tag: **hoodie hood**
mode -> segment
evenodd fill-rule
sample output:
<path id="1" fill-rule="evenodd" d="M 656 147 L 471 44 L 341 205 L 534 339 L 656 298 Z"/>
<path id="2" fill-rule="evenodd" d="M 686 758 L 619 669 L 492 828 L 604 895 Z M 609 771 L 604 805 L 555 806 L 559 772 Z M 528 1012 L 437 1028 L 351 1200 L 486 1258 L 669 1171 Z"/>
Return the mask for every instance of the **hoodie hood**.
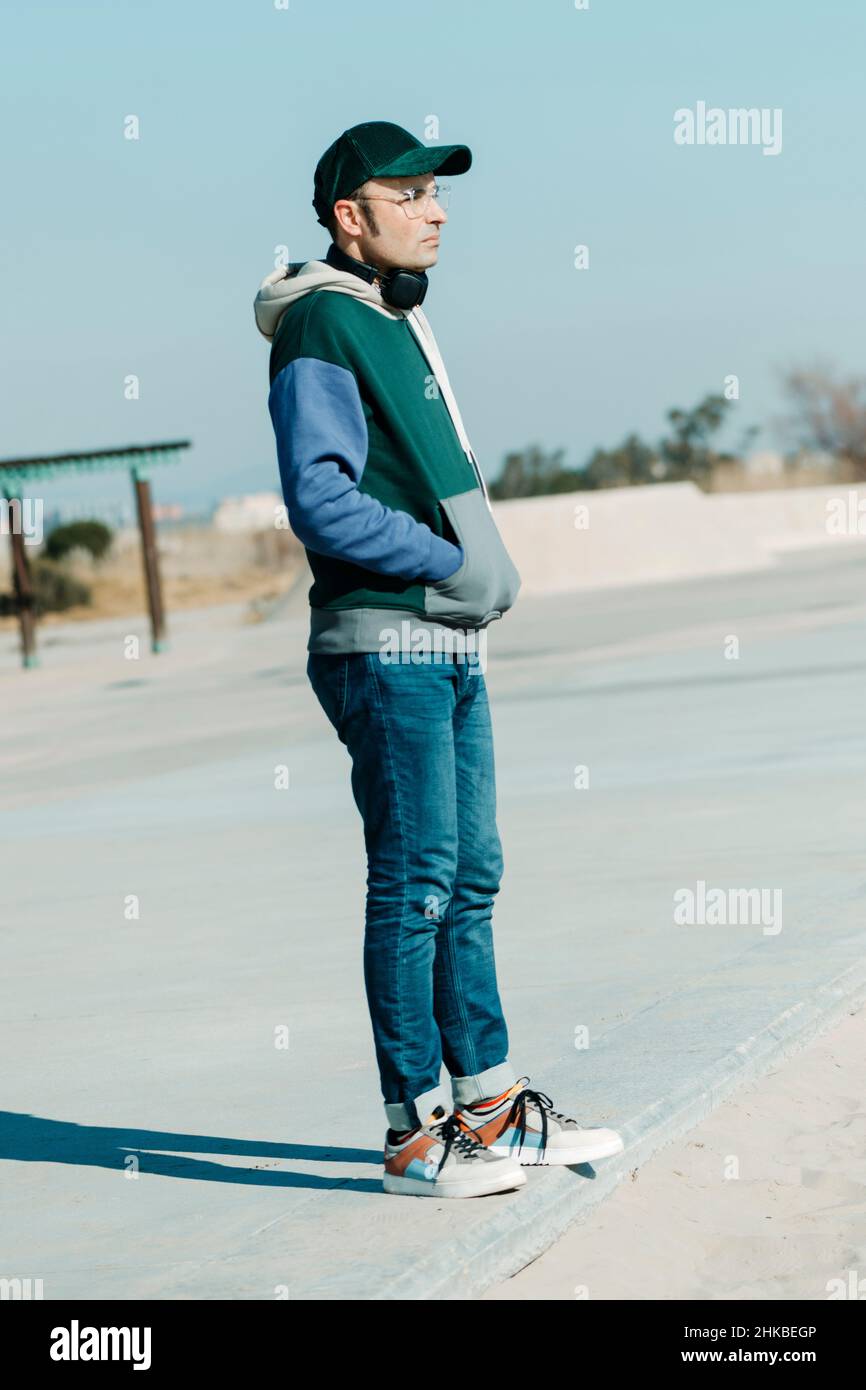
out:
<path id="1" fill-rule="evenodd" d="M 353 273 L 338 270 L 322 260 L 313 260 L 303 263 L 291 263 L 286 267 L 274 271 L 263 280 L 254 301 L 255 322 L 260 332 L 267 340 L 272 341 L 282 314 L 295 300 L 326 287 L 330 291 L 349 294 L 365 300 L 380 311 L 393 318 L 404 317 L 403 311 L 386 305 L 379 290 Z"/>

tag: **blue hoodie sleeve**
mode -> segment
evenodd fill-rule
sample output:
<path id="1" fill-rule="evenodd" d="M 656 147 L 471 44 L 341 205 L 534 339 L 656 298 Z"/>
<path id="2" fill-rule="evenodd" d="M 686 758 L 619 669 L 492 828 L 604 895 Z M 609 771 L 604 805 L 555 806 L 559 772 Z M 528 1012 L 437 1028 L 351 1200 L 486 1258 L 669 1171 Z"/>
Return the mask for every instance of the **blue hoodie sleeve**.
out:
<path id="1" fill-rule="evenodd" d="M 463 561 L 463 548 L 435 534 L 427 525 L 359 490 L 368 450 L 368 432 L 356 379 L 349 369 L 317 358 L 297 357 L 279 371 L 270 389 L 269 407 L 276 438 L 281 483 L 290 525 L 303 544 L 313 552 L 341 559 L 382 574 L 432 582 L 452 575 Z"/>

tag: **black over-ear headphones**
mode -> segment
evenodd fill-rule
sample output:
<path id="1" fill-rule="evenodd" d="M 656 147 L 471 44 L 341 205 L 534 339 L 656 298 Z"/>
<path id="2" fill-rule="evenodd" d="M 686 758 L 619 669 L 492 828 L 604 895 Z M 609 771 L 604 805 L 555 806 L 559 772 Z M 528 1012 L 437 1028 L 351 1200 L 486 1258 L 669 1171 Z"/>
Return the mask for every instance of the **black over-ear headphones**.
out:
<path id="1" fill-rule="evenodd" d="M 325 258 L 326 262 L 335 268 L 353 273 L 370 283 L 379 278 L 382 299 L 394 307 L 407 310 L 421 304 L 427 292 L 428 280 L 426 273 L 400 268 L 385 272 L 350 256 L 332 242 Z"/>

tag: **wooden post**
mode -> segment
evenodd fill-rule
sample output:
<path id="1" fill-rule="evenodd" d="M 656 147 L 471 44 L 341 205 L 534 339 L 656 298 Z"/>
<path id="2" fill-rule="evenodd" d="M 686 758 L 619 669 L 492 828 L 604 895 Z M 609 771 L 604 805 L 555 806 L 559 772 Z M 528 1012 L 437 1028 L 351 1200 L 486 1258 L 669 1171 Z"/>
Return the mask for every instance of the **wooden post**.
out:
<path id="1" fill-rule="evenodd" d="M 32 582 L 23 535 L 20 528 L 13 520 L 10 530 L 13 588 L 19 621 L 21 638 L 22 666 L 30 668 L 40 665 L 36 650 L 35 633 L 34 598 Z M 12 513 L 12 503 L 17 500 L 19 507 L 19 521 L 23 504 L 22 499 L 15 499 L 6 494 L 10 517 Z"/>
<path id="2" fill-rule="evenodd" d="M 133 468 L 131 472 L 136 498 L 139 526 L 141 535 L 143 564 L 150 616 L 152 637 L 151 645 L 153 653 L 167 649 L 168 643 L 165 634 L 165 621 L 162 599 L 155 529 L 153 520 L 149 479 L 141 470 Z"/>

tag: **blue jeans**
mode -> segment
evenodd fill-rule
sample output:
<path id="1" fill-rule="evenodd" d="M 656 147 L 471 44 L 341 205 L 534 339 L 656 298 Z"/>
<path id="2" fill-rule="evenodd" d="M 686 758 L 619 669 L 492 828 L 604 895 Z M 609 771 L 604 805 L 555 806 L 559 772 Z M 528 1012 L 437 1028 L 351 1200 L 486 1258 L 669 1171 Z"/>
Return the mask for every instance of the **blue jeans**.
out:
<path id="1" fill-rule="evenodd" d="M 497 987 L 491 913 L 504 866 L 497 824 L 492 730 L 484 674 L 475 666 L 450 655 L 416 664 L 383 661 L 377 651 L 346 654 L 308 653 L 307 673 L 316 696 L 352 760 L 351 787 L 363 821 L 368 870 L 364 947 L 364 976 L 385 1109 L 390 1127 L 401 1131 L 423 1123 L 435 1107 L 468 1104 L 505 1090 L 518 1079 L 508 1060 L 508 1036 Z M 443 1061 L 451 1077 L 451 1097 L 440 1080 Z"/>

